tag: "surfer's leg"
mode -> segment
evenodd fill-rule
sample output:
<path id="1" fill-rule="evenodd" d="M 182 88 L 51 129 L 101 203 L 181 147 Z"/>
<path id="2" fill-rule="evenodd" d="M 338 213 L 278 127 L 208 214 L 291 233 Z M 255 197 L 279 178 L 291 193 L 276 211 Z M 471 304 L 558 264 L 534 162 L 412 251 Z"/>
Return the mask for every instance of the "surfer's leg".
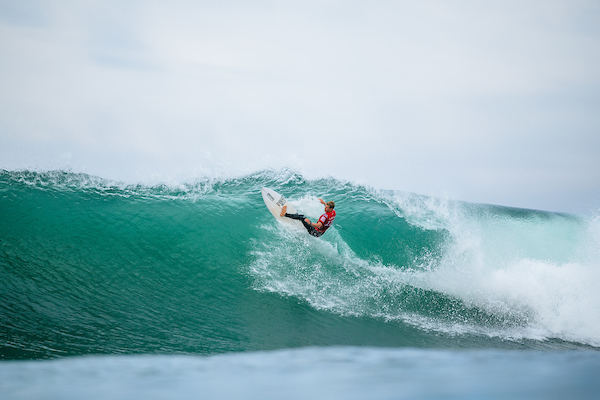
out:
<path id="1" fill-rule="evenodd" d="M 321 236 L 322 233 L 318 231 L 309 223 L 305 221 L 306 217 L 304 215 L 296 213 L 294 214 L 289 214 L 286 212 L 287 208 L 287 206 L 283 206 L 282 210 L 280 215 L 283 217 L 287 217 L 296 220 L 300 220 L 310 235 L 317 237 Z"/>
<path id="2" fill-rule="evenodd" d="M 300 214 L 288 214 L 287 211 L 287 205 L 286 205 L 282 207 L 280 214 L 281 217 L 287 217 L 293 219 L 300 220 L 305 218 L 305 216 Z"/>
<path id="3" fill-rule="evenodd" d="M 291 214 L 285 213 L 284 217 L 286 217 L 297 220 L 301 220 L 304 223 L 305 216 L 301 214 Z"/>
<path id="4" fill-rule="evenodd" d="M 301 221 L 304 226 L 307 230 L 310 235 L 317 237 L 321 236 L 322 233 L 316 230 L 310 223 L 306 222 L 304 218 Z"/>

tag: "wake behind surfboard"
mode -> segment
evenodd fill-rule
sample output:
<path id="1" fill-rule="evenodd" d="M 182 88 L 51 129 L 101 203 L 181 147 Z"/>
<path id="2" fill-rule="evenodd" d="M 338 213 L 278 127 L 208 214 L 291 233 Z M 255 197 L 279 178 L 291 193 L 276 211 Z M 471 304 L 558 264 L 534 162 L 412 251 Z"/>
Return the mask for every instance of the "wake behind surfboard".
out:
<path id="1" fill-rule="evenodd" d="M 261 190 L 262 197 L 267 207 L 276 220 L 280 222 L 290 224 L 298 227 L 304 229 L 303 225 L 300 221 L 280 216 L 281 211 L 282 207 L 287 205 L 287 213 L 292 214 L 297 212 L 293 206 L 287 202 L 287 201 L 282 195 L 267 187 L 263 187 Z"/>

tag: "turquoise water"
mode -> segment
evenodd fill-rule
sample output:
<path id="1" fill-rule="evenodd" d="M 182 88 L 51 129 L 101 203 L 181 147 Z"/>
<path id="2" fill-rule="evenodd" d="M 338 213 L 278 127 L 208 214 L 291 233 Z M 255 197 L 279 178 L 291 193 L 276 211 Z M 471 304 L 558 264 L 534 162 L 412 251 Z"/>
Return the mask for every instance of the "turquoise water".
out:
<path id="1" fill-rule="evenodd" d="M 566 387 L 575 382 L 584 398 L 599 387 L 580 373 L 585 365 L 599 372 L 600 322 L 600 223 L 597 218 L 451 201 L 392 191 L 383 191 L 332 179 L 308 180 L 291 170 L 269 170 L 235 178 L 206 178 L 183 184 L 151 186 L 125 184 L 87 175 L 64 172 L 1 171 L 0 177 L 0 338 L 0 376 L 5 377 L 4 393 L 15 398 L 34 398 L 36 383 L 46 388 L 48 369 L 60 377 L 48 398 L 62 398 L 76 362 L 103 369 L 120 361 L 142 371 L 134 381 L 143 384 L 145 367 L 168 379 L 169 372 L 159 367 L 167 361 L 202 374 L 204 364 L 222 361 L 280 363 L 279 380 L 294 385 L 299 359 L 321 374 L 322 399 L 328 397 L 327 381 L 331 358 L 341 357 L 351 389 L 354 368 L 385 370 L 387 353 L 394 372 L 410 373 L 435 366 L 413 360 L 440 357 L 440 369 L 457 364 L 464 373 L 475 372 L 482 358 L 484 367 L 513 369 L 527 360 L 540 367 L 562 357 L 573 368 L 563 375 Z M 336 201 L 337 223 L 320 239 L 276 222 L 265 207 L 259 190 L 265 185 L 283 194 L 299 211 L 313 218 L 323 213 L 317 197 Z M 20 381 L 11 375 L 16 365 L 33 385 L 31 393 L 20 391 L 5 383 Z M 515 388 L 543 394 L 544 382 L 558 370 Z M 398 389 L 392 373 L 387 384 L 368 374 L 364 388 L 375 385 Z M 271 376 L 272 370 L 260 368 L 243 376 L 247 385 L 262 381 L 251 374 Z M 487 393 L 495 386 L 484 384 L 456 394 Z M 213 370 L 218 382 L 228 377 L 233 367 Z M 114 382 L 112 397 L 132 390 Z M 329 372 L 333 381 L 345 375 Z M 385 390 L 374 398 L 390 398 Z M 255 386 L 252 398 L 261 398 Z"/>

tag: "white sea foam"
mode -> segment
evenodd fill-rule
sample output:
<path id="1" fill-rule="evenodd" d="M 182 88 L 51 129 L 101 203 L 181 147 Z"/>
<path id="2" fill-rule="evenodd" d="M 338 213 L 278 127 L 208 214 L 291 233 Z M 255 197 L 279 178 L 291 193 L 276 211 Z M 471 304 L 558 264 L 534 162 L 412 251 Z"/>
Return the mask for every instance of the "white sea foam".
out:
<path id="1" fill-rule="evenodd" d="M 428 202 L 426 211 L 417 209 L 417 215 L 433 212 L 451 234 L 451 239 L 446 245 L 443 258 L 425 272 L 417 272 L 410 278 L 410 283 L 427 289 L 441 292 L 464 301 L 466 305 L 478 308 L 494 314 L 505 313 L 526 318 L 528 324 L 512 331 L 511 335 L 540 338 L 557 338 L 600 346 L 600 290 L 600 264 L 597 257 L 600 242 L 597 238 L 599 224 L 597 219 L 587 220 L 579 217 L 522 210 L 500 210 L 496 208 L 456 203 L 452 208 L 443 203 Z M 400 207 L 407 203 L 401 198 Z"/>

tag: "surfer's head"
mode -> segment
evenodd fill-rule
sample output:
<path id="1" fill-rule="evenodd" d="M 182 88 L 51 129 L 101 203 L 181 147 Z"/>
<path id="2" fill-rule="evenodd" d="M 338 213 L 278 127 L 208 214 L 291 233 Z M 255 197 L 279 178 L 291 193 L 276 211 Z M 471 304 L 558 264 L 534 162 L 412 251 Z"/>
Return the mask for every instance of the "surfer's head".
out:
<path id="1" fill-rule="evenodd" d="M 332 210 L 333 210 L 335 206 L 335 202 L 334 201 L 330 201 L 326 203 L 327 206 Z"/>

